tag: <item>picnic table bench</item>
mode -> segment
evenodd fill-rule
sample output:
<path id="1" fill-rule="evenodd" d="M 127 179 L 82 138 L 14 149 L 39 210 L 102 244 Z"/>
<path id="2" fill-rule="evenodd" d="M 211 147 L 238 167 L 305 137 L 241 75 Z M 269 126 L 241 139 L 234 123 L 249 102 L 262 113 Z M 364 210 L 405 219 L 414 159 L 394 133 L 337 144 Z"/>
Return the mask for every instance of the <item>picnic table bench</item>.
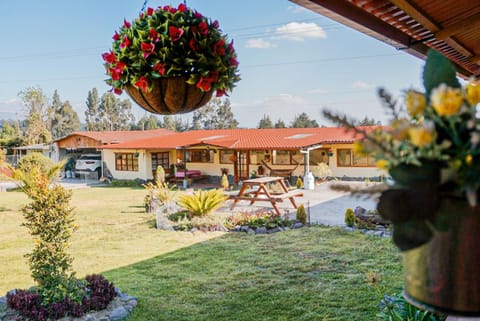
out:
<path id="1" fill-rule="evenodd" d="M 238 194 L 228 196 L 234 201 L 230 209 L 234 209 L 238 202 L 242 200 L 249 201 L 251 206 L 258 201 L 265 201 L 270 202 L 277 214 L 281 214 L 279 209 L 276 203 L 283 202 L 286 198 L 290 201 L 293 207 L 298 208 L 294 198 L 303 196 L 303 192 L 300 190 L 293 190 L 289 191 L 284 181 L 284 177 L 261 177 L 243 181 L 243 185 Z M 276 183 L 280 184 L 282 191 L 278 193 L 270 192 L 267 185 L 267 184 Z"/>

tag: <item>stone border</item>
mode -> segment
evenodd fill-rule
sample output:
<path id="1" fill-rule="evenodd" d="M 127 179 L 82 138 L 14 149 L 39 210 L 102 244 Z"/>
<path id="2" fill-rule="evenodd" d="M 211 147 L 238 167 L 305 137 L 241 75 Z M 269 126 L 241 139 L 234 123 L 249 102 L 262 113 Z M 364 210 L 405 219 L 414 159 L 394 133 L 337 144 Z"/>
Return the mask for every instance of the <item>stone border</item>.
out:
<path id="1" fill-rule="evenodd" d="M 138 297 L 131 296 L 125 293 L 122 293 L 120 289 L 115 288 L 116 296 L 109 304 L 106 309 L 98 311 L 93 311 L 84 315 L 84 316 L 77 318 L 65 317 L 57 320 L 62 321 L 119 321 L 128 317 L 128 316 L 137 305 L 138 301 Z M 16 310 L 7 308 L 6 301 L 6 296 L 0 297 L 0 321 L 12 321 L 19 320 L 19 316 Z"/>

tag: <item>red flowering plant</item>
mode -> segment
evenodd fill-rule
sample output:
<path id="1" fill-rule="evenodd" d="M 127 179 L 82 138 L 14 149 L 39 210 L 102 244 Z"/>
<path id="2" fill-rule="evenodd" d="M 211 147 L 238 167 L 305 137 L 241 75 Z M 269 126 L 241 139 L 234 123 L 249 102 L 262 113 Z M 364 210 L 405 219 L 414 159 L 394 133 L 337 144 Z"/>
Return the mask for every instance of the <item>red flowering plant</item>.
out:
<path id="1" fill-rule="evenodd" d="M 152 89 L 152 80 L 164 77 L 186 77 L 188 84 L 193 85 L 203 91 L 215 91 L 218 98 L 233 89 L 235 83 L 239 80 L 237 56 L 233 46 L 233 41 L 229 42 L 226 35 L 222 34 L 217 20 L 213 21 L 181 3 L 178 7 L 168 6 L 159 7 L 155 9 L 149 7 L 136 19 L 132 22 L 124 21 L 123 26 L 114 34 L 112 49 L 102 55 L 105 62 L 106 73 L 109 77 L 106 81 L 112 88 L 115 93 L 120 94 L 127 85 L 132 85 L 146 93 Z"/>

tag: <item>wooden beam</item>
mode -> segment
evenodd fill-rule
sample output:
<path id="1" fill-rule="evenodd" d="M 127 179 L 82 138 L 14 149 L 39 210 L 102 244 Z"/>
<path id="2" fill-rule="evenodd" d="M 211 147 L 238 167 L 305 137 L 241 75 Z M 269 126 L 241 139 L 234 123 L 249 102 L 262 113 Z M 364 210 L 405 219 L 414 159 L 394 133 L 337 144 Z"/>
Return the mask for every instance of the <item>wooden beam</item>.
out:
<path id="1" fill-rule="evenodd" d="M 473 24 L 480 22 L 480 13 L 476 13 L 478 14 L 473 15 L 455 23 L 444 28 L 435 33 L 435 35 L 436 39 L 441 40 L 445 40 L 445 39 L 461 32 L 468 29 L 471 29 Z"/>
<path id="2" fill-rule="evenodd" d="M 470 57 L 470 61 L 474 62 L 472 63 L 480 64 L 480 55 L 476 55 L 472 57 Z"/>
<path id="3" fill-rule="evenodd" d="M 441 30 L 441 26 L 430 18 L 425 14 L 416 8 L 406 0 L 389 0 L 394 4 L 401 9 L 411 17 L 435 34 Z M 448 37 L 444 39 L 436 39 L 442 40 L 449 44 L 453 48 L 466 57 L 470 57 L 473 56 L 472 51 L 456 40 Z"/>
<path id="4" fill-rule="evenodd" d="M 422 12 L 410 4 L 408 1 L 404 0 L 389 0 L 396 6 L 401 9 L 411 17 L 420 23 L 425 27 L 431 31 L 433 32 L 437 32 L 441 27 L 437 24 L 434 22 Z"/>

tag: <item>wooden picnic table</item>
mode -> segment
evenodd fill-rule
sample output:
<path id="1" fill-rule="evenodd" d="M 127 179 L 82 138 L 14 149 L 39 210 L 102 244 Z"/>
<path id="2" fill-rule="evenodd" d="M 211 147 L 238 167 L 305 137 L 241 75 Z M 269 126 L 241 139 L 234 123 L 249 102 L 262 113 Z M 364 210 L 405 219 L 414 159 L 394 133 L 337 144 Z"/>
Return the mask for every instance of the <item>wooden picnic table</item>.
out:
<path id="1" fill-rule="evenodd" d="M 234 201 L 230 209 L 234 209 L 238 202 L 242 200 L 250 201 L 250 205 L 252 205 L 258 201 L 267 201 L 271 203 L 277 214 L 281 214 L 279 209 L 276 203 L 281 202 L 286 199 L 289 199 L 294 208 L 298 208 L 294 198 L 303 196 L 303 192 L 300 190 L 293 190 L 289 191 L 284 181 L 284 177 L 261 177 L 243 181 L 242 186 L 237 195 L 232 195 L 228 197 Z M 279 193 L 271 192 L 268 187 L 268 184 L 278 183 L 281 187 L 281 192 Z"/>

